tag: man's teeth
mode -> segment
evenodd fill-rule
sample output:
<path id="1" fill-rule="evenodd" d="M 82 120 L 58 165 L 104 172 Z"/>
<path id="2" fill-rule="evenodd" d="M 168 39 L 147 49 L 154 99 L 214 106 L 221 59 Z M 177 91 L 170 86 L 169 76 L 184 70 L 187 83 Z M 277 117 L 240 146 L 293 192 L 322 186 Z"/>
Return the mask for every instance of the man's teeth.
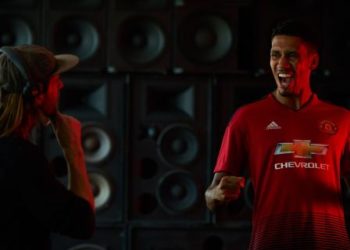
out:
<path id="1" fill-rule="evenodd" d="M 292 76 L 291 74 L 281 73 L 277 75 L 280 77 L 283 78 L 293 77 Z"/>

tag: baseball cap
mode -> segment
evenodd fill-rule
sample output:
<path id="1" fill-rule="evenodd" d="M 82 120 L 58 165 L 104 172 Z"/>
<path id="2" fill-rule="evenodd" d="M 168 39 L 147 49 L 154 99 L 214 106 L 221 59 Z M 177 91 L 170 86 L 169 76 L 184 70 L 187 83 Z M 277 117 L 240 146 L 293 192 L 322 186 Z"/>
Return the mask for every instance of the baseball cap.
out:
<path id="1" fill-rule="evenodd" d="M 0 52 L 10 61 L 17 67 L 25 81 L 41 83 L 46 83 L 52 75 L 59 74 L 69 70 L 78 64 L 79 59 L 76 55 L 68 54 L 60 54 L 56 55 L 45 47 L 37 45 L 20 45 L 16 46 L 5 46 L 0 48 Z M 7 89 L 5 86 L 2 88 Z"/>
<path id="2" fill-rule="evenodd" d="M 19 46 L 8 47 L 16 52 L 21 59 L 22 66 L 30 81 L 35 81 L 44 82 L 48 80 L 52 75 L 59 74 L 65 72 L 69 70 L 78 64 L 79 59 L 76 55 L 68 54 L 60 54 L 56 55 L 45 47 L 37 45 L 17 45 Z"/>

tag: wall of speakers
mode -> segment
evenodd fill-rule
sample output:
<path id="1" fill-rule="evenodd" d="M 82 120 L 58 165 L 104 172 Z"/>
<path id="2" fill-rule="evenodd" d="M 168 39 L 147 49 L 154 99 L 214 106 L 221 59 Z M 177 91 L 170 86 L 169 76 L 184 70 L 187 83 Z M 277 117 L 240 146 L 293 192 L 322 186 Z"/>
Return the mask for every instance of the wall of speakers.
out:
<path id="1" fill-rule="evenodd" d="M 263 97 L 274 89 L 274 81 L 269 73 L 269 58 L 271 29 L 278 20 L 288 17 L 303 19 L 313 27 L 321 42 L 321 65 L 313 77 L 318 84 L 313 86 L 320 97 L 345 107 L 350 108 L 349 88 L 344 85 L 345 73 L 348 67 L 349 35 L 345 32 L 349 23 L 347 12 L 349 5 L 345 0 L 329 2 L 312 0 L 283 1 L 273 0 L 85 0 L 2 0 L 0 4 L 0 46 L 36 43 L 43 45 L 57 53 L 75 53 L 82 59 L 79 65 L 62 78 L 65 86 L 62 91 L 60 111 L 77 117 L 82 123 L 82 145 L 84 149 L 86 163 L 95 198 L 97 227 L 95 236 L 89 240 L 76 240 L 54 234 L 52 239 L 54 250 L 191 250 L 211 250 L 248 249 L 254 193 L 247 171 L 241 174 L 247 177 L 246 186 L 239 200 L 220 209 L 214 214 L 209 212 L 205 205 L 204 193 L 212 179 L 212 171 L 226 125 L 238 107 Z M 45 150 L 57 178 L 65 184 L 67 171 L 63 156 L 51 131 L 45 128 L 37 139 Z M 350 206 L 346 194 L 344 199 L 346 210 Z"/>
<path id="2" fill-rule="evenodd" d="M 128 208 L 128 221 L 204 221 L 208 219 L 208 213 L 203 200 L 203 193 L 207 185 L 207 167 L 210 162 L 210 154 L 209 150 L 211 121 L 209 109 L 210 105 L 210 79 L 205 77 L 147 76 L 131 77 L 131 88 L 130 92 L 131 104 L 131 123 L 130 138 L 131 146 L 128 176 L 129 203 Z"/>

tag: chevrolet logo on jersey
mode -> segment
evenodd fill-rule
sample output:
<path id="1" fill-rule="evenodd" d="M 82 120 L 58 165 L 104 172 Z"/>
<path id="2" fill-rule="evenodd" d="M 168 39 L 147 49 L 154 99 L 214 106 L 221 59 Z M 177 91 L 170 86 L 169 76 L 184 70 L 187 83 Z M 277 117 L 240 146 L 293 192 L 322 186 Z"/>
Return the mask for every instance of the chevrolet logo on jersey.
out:
<path id="1" fill-rule="evenodd" d="M 326 155 L 326 154 L 328 150 L 328 145 L 326 144 L 317 144 L 311 143 L 311 140 L 293 140 L 293 142 L 291 143 L 278 143 L 275 150 L 275 155 L 288 154 L 294 154 L 295 159 L 296 158 L 312 158 L 312 155 Z"/>

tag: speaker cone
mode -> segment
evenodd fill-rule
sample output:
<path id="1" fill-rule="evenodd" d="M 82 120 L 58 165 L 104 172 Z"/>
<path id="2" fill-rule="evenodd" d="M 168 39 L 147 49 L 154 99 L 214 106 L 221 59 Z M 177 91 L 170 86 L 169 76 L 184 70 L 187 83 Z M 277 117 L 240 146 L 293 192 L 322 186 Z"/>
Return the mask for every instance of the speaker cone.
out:
<path id="1" fill-rule="evenodd" d="M 159 183 L 157 190 L 157 198 L 159 203 L 164 210 L 172 214 L 177 213 L 181 213 L 185 212 L 194 206 L 198 198 L 198 194 L 197 185 L 190 174 L 184 171 L 172 171 L 160 178 Z"/>
<path id="2" fill-rule="evenodd" d="M 214 63 L 227 56 L 233 45 L 234 39 L 230 25 L 221 17 L 213 15 L 205 15 L 195 15 L 185 19 L 179 26 L 178 31 L 177 29 L 179 47 L 184 56 L 189 60 L 195 63 L 206 64 Z"/>
<path id="3" fill-rule="evenodd" d="M 18 18 L 14 18 L 7 16 L 2 16 L 0 19 L 0 45 L 3 46 L 10 46 L 24 44 L 32 44 L 33 40 L 33 36 L 31 28 L 30 28 L 28 23 L 23 20 Z"/>
<path id="4" fill-rule="evenodd" d="M 127 19 L 121 26 L 117 35 L 118 47 L 122 55 L 124 60 L 132 64 L 147 64 L 152 62 L 160 57 L 165 47 L 166 40 L 165 35 L 163 30 L 157 22 L 147 18 L 138 17 L 138 18 Z"/>
<path id="5" fill-rule="evenodd" d="M 98 164 L 103 162 L 108 159 L 112 152 L 113 148 L 112 135 L 108 132 L 107 132 L 105 128 L 99 124 L 95 123 L 88 123 L 83 125 L 82 132 L 82 143 L 85 155 L 85 159 L 87 163 Z"/>
<path id="6" fill-rule="evenodd" d="M 108 179 L 101 173 L 97 172 L 89 172 L 89 177 L 92 187 L 94 195 L 95 207 L 96 210 L 98 211 L 102 209 L 107 207 L 109 202 L 112 197 L 112 185 Z"/>
<path id="7" fill-rule="evenodd" d="M 98 32 L 94 25 L 88 21 L 71 18 L 72 19 L 68 18 L 58 23 L 54 28 L 54 34 L 53 38 L 55 51 L 60 52 L 76 54 L 82 60 L 86 60 L 92 57 L 96 52 L 100 44 L 100 40 Z"/>
<path id="8" fill-rule="evenodd" d="M 175 124 L 167 127 L 160 133 L 157 143 L 158 152 L 160 156 L 164 161 L 173 166 L 183 166 L 191 164 L 196 158 L 199 152 L 199 144 L 196 136 L 192 128 L 186 125 L 179 124 Z"/>

